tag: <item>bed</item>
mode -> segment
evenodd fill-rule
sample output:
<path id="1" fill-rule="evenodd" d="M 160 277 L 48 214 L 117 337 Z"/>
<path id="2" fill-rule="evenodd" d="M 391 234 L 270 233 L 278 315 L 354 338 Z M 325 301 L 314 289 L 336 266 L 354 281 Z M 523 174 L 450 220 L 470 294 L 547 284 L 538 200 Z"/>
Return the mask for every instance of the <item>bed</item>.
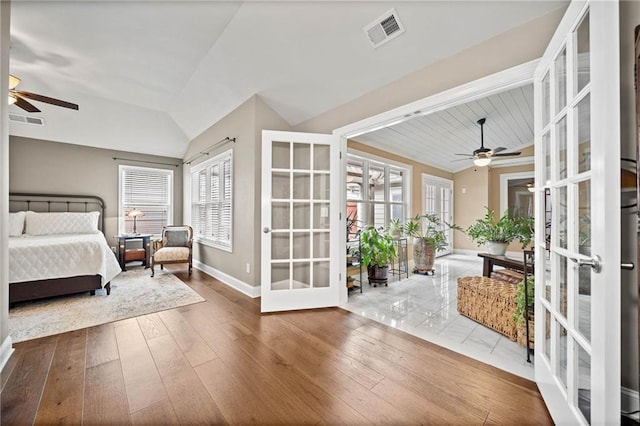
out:
<path id="1" fill-rule="evenodd" d="M 104 288 L 110 295 L 110 281 L 119 273 L 121 269 L 102 232 L 104 228 L 104 202 L 100 197 L 79 195 L 42 194 L 22 193 L 10 193 L 9 200 L 9 302 L 11 307 L 18 302 L 88 291 L 93 295 L 97 289 Z"/>

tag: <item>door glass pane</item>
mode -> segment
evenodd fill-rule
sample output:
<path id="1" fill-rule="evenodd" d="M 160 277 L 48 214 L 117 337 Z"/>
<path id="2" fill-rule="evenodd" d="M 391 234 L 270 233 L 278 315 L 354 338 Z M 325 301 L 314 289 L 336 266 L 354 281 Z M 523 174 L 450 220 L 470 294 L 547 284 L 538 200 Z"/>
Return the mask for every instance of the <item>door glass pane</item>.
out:
<path id="1" fill-rule="evenodd" d="M 542 144 L 544 155 L 544 175 L 543 180 L 544 178 L 545 185 L 549 184 L 551 180 L 551 155 L 550 136 L 550 132 L 548 132 L 543 135 L 542 140 Z"/>
<path id="2" fill-rule="evenodd" d="M 310 229 L 310 215 L 311 209 L 309 203 L 293 203 L 293 229 Z"/>
<path id="3" fill-rule="evenodd" d="M 271 268 L 271 290 L 288 290 L 290 287 L 290 267 L 289 263 L 272 263 Z"/>
<path id="4" fill-rule="evenodd" d="M 542 106 L 543 128 L 549 123 L 550 119 L 550 74 L 547 72 L 543 79 L 541 86 L 542 92 Z"/>
<path id="5" fill-rule="evenodd" d="M 556 59 L 554 64 L 555 78 L 555 107 L 556 105 L 555 114 L 556 114 L 567 105 L 567 90 L 566 71 L 567 73 L 566 61 L 567 57 L 565 47 Z"/>
<path id="6" fill-rule="evenodd" d="M 272 199 L 290 199 L 290 174 L 287 172 L 272 172 Z"/>
<path id="7" fill-rule="evenodd" d="M 590 368 L 591 362 L 589 354 L 580 346 L 578 345 L 577 355 L 578 375 L 577 379 L 578 385 L 578 402 L 577 404 L 580 411 L 588 423 L 590 423 L 591 399 L 591 373 Z"/>
<path id="8" fill-rule="evenodd" d="M 551 302 L 551 290 L 550 292 L 551 284 L 551 280 L 552 278 L 551 273 L 552 269 L 551 258 L 551 254 L 550 250 L 545 250 L 544 265 L 544 269 L 545 289 L 544 296 L 547 301 Z"/>
<path id="9" fill-rule="evenodd" d="M 303 289 L 310 288 L 311 277 L 310 276 L 311 269 L 310 266 L 310 262 L 293 262 L 293 278 L 292 289 Z"/>
<path id="10" fill-rule="evenodd" d="M 303 199 L 311 199 L 311 178 L 309 173 L 293 173 L 293 198 L 298 200 Z"/>
<path id="11" fill-rule="evenodd" d="M 313 223 L 313 229 L 327 229 L 330 227 L 329 208 L 329 203 L 314 203 L 313 212 L 314 212 Z"/>
<path id="12" fill-rule="evenodd" d="M 557 201 L 556 205 L 557 207 L 558 235 L 558 240 L 557 244 L 561 247 L 567 249 L 567 187 L 561 187 L 556 190 L 557 197 Z"/>
<path id="13" fill-rule="evenodd" d="M 578 216 L 577 220 L 578 226 L 578 239 L 577 244 L 579 249 L 579 253 L 589 256 L 591 256 L 591 243 L 590 198 L 590 181 L 583 181 L 578 184 L 578 208 L 577 212 Z"/>
<path id="14" fill-rule="evenodd" d="M 550 362 L 551 346 L 551 330 L 550 332 L 551 317 L 550 313 L 547 309 L 543 309 L 544 315 L 544 339 L 543 343 L 544 355 L 549 363 Z"/>
<path id="15" fill-rule="evenodd" d="M 590 335 L 591 319 L 591 301 L 590 288 L 591 272 L 590 268 L 582 267 L 579 273 L 580 277 L 578 298 L 577 303 L 577 311 L 576 318 L 578 330 L 582 333 L 585 338 L 590 341 L 591 333 Z"/>
<path id="16" fill-rule="evenodd" d="M 326 174 L 319 174 L 317 173 L 313 175 L 313 198 L 316 200 L 329 200 L 330 190 L 330 175 Z"/>
<path id="17" fill-rule="evenodd" d="M 329 278 L 330 274 L 330 262 L 326 261 L 319 262 L 314 262 L 313 269 L 313 286 L 317 288 L 330 287 L 330 282 Z"/>
<path id="18" fill-rule="evenodd" d="M 366 223 L 371 224 L 376 228 L 383 228 L 386 226 L 385 217 L 385 204 L 375 203 L 377 204 L 370 204 L 369 214 L 370 216 L 368 222 Z"/>
<path id="19" fill-rule="evenodd" d="M 578 92 L 583 89 L 590 80 L 590 55 L 589 26 L 589 14 L 587 13 L 578 28 L 576 35 L 577 59 L 577 65 L 576 69 L 578 74 L 576 80 L 578 85 L 577 89 Z"/>
<path id="20" fill-rule="evenodd" d="M 281 169 L 290 169 L 290 143 L 286 142 L 273 142 L 272 147 L 272 168 Z"/>
<path id="21" fill-rule="evenodd" d="M 591 169 L 590 146 L 590 95 L 588 95 L 583 99 L 581 100 L 577 106 L 578 136 L 578 154 L 577 158 L 578 162 L 578 172 L 581 173 Z"/>
<path id="22" fill-rule="evenodd" d="M 361 200 L 363 196 L 362 180 L 363 168 L 363 161 L 351 159 L 347 161 L 347 170 L 346 183 L 347 193 L 346 195 L 348 200 Z"/>
<path id="23" fill-rule="evenodd" d="M 271 237 L 271 259 L 288 259 L 290 256 L 290 237 L 288 232 L 284 233 L 278 232 L 272 232 Z"/>
<path id="24" fill-rule="evenodd" d="M 557 175 L 559 180 L 567 177 L 567 121 L 565 116 L 560 120 L 556 126 L 557 138 L 556 136 L 557 146 L 557 151 L 556 149 L 557 157 Z"/>
<path id="25" fill-rule="evenodd" d="M 403 200 L 403 185 L 402 172 L 398 170 L 391 169 L 389 175 L 389 201 L 402 202 Z"/>
<path id="26" fill-rule="evenodd" d="M 321 171 L 330 171 L 330 147 L 326 145 L 313 145 L 313 160 L 314 170 Z"/>
<path id="27" fill-rule="evenodd" d="M 310 233 L 306 232 L 293 232 L 293 252 L 292 259 L 309 259 L 311 254 L 310 249 L 311 242 Z"/>
<path id="28" fill-rule="evenodd" d="M 567 334 L 566 330 L 560 323 L 556 321 L 556 331 L 557 335 L 556 340 L 556 349 L 557 375 L 563 385 L 564 389 L 567 390 L 567 349 Z"/>
<path id="29" fill-rule="evenodd" d="M 313 258 L 330 258 L 330 234 L 327 232 L 313 232 Z"/>
<path id="30" fill-rule="evenodd" d="M 294 143 L 294 164 L 293 168 L 299 170 L 310 170 L 310 166 L 311 146 L 308 144 Z"/>
<path id="31" fill-rule="evenodd" d="M 563 256 L 559 256 L 559 263 L 560 265 L 559 270 L 560 274 L 558 283 L 559 285 L 559 301 L 558 303 L 559 311 L 566 319 L 567 315 L 567 291 L 568 287 L 567 278 L 567 270 L 568 266 L 567 258 Z"/>
<path id="32" fill-rule="evenodd" d="M 272 202 L 272 222 L 271 227 L 273 230 L 290 229 L 290 203 L 286 202 Z"/>
<path id="33" fill-rule="evenodd" d="M 384 185 L 385 187 L 385 176 L 384 169 L 385 168 L 373 165 L 370 165 L 369 170 L 369 179 L 368 183 L 369 193 L 369 199 L 372 200 L 385 201 Z"/>

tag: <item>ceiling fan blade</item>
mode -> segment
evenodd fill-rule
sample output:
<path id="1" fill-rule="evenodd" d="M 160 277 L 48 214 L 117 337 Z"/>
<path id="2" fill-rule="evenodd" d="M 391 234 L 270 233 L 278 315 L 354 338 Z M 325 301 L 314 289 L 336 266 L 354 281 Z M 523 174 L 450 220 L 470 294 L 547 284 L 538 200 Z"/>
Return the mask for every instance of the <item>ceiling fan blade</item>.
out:
<path id="1" fill-rule="evenodd" d="M 71 109 L 78 110 L 79 108 L 77 104 L 72 103 L 53 98 L 33 93 L 29 92 L 19 91 L 15 91 L 16 94 L 25 98 L 46 103 L 54 105 Z"/>
<path id="2" fill-rule="evenodd" d="M 467 160 L 471 160 L 474 158 L 472 157 L 466 157 L 468 158 L 456 159 L 450 161 L 452 162 L 463 161 Z"/>
<path id="3" fill-rule="evenodd" d="M 492 155 L 505 150 L 507 149 L 504 147 L 498 147 L 491 150 L 492 151 Z"/>
<path id="4" fill-rule="evenodd" d="M 453 155 L 457 155 L 471 157 L 471 154 L 464 154 L 460 153 L 456 153 Z"/>
<path id="5" fill-rule="evenodd" d="M 513 156 L 517 156 L 521 154 L 521 152 L 507 152 L 509 153 L 504 153 L 494 154 L 493 157 L 500 157 Z"/>
<path id="6" fill-rule="evenodd" d="M 15 105 L 28 112 L 40 112 L 40 110 L 36 107 L 22 98 L 18 96 L 14 96 L 16 100 Z"/>

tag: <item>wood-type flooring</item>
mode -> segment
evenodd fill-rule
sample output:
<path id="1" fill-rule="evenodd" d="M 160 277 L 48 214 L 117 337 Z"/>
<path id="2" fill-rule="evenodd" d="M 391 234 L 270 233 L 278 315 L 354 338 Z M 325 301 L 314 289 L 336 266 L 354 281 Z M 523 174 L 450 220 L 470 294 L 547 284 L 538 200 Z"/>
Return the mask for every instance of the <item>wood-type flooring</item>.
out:
<path id="1" fill-rule="evenodd" d="M 510 424 L 553 424 L 534 383 L 338 308 L 260 315 L 259 299 L 251 299 L 197 270 L 189 277 L 179 269 L 174 269 L 177 275 L 208 301 L 201 303 L 17 344 L 14 353 L 0 375 L 1 395 L 1 425 L 66 423 L 71 424 L 355 424 Z"/>

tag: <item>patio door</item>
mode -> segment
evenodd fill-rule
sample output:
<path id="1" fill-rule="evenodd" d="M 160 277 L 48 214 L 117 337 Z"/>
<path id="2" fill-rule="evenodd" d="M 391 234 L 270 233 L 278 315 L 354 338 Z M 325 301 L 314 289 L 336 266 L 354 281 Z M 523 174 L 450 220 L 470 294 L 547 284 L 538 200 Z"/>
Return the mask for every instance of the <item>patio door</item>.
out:
<path id="1" fill-rule="evenodd" d="M 620 143 L 619 19 L 618 2 L 588 1 L 571 3 L 535 73 L 536 205 L 535 342 L 535 380 L 556 424 L 616 424 L 620 422 Z M 549 229 L 550 242 L 544 237 Z"/>
<path id="2" fill-rule="evenodd" d="M 280 311 L 335 306 L 339 305 L 341 275 L 340 265 L 344 269 L 344 255 L 342 264 L 338 263 L 340 256 L 340 225 L 342 221 L 339 200 L 341 183 L 339 142 L 337 136 L 274 131 L 262 131 L 262 185 L 261 304 L 262 312 Z"/>
<path id="3" fill-rule="evenodd" d="M 422 179 L 423 209 L 423 213 L 436 215 L 442 222 L 453 223 L 453 181 L 425 174 L 423 174 Z M 449 229 L 446 234 L 448 245 L 444 250 L 437 252 L 436 256 L 440 256 L 452 253 L 453 239 L 453 231 Z"/>

